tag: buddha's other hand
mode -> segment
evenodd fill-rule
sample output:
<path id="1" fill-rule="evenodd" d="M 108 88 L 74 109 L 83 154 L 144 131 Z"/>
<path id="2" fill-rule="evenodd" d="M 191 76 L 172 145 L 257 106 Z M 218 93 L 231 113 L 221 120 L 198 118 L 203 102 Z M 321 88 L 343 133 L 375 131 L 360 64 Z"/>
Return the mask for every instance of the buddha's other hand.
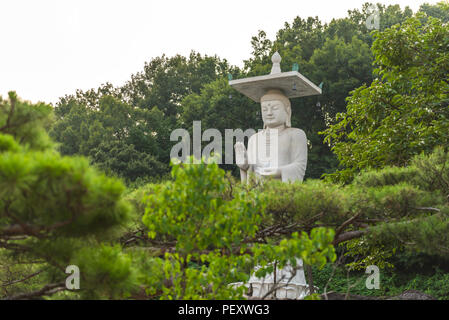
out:
<path id="1" fill-rule="evenodd" d="M 268 167 L 270 168 L 259 168 L 259 170 L 257 170 L 258 173 L 263 176 L 275 178 L 279 178 L 281 175 L 281 170 L 278 168 L 272 167 Z"/>
<path id="2" fill-rule="evenodd" d="M 247 152 L 245 147 L 243 143 L 241 142 L 237 142 L 234 146 L 235 151 L 236 155 L 236 163 L 241 169 L 245 171 L 248 170 L 249 165 L 248 164 Z"/>

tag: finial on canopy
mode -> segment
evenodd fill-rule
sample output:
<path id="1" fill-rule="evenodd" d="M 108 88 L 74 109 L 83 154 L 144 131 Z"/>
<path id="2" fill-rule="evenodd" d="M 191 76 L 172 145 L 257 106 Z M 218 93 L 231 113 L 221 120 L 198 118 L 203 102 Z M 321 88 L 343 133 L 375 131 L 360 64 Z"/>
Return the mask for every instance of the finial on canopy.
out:
<path id="1" fill-rule="evenodd" d="M 279 53 L 276 51 L 273 55 L 271 60 L 272 60 L 273 65 L 272 66 L 271 73 L 269 74 L 274 74 L 281 73 L 281 70 L 280 63 L 282 59 Z"/>

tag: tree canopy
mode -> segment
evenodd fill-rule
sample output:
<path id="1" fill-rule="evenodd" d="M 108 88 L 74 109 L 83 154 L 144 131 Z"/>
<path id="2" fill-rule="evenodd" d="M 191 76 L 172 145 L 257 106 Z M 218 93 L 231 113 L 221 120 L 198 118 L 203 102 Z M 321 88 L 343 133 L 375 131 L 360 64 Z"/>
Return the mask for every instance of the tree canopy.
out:
<path id="1" fill-rule="evenodd" d="M 429 153 L 437 146 L 448 146 L 449 138 L 448 132 L 449 126 L 449 77 L 449 26 L 442 24 L 439 19 L 420 15 L 410 18 L 401 25 L 396 25 L 380 33 L 376 32 L 372 49 L 375 56 L 376 73 L 378 77 L 368 86 L 364 85 L 354 90 L 348 98 L 347 112 L 337 114 L 337 121 L 325 131 L 327 143 L 331 144 L 341 163 L 346 169 L 336 173 L 344 181 L 350 179 L 354 171 L 370 167 L 380 168 L 386 165 L 406 165 L 413 156 L 422 152 Z"/>
<path id="2" fill-rule="evenodd" d="M 82 294 L 86 297 L 97 297 L 103 289 L 107 296 L 112 298 L 126 290 L 128 286 L 126 278 L 129 271 L 129 263 L 122 257 L 118 247 L 110 246 L 105 243 L 115 232 L 126 224 L 130 217 L 130 206 L 123 199 L 125 187 L 119 180 L 107 177 L 89 166 L 86 159 L 64 157 L 55 151 L 44 128 L 51 122 L 52 108 L 44 104 L 35 105 L 19 100 L 14 92 L 9 92 L 9 100 L 0 100 L 0 255 L 2 260 L 0 273 L 3 283 L 1 295 L 10 298 L 30 298 L 65 290 L 66 267 L 74 264 L 84 269 L 83 278 L 85 289 Z M 23 293 L 22 280 L 16 278 L 13 282 L 6 281 L 10 268 L 25 277 L 34 277 L 35 283 Z M 116 284 L 103 281 L 105 277 L 115 278 Z"/>

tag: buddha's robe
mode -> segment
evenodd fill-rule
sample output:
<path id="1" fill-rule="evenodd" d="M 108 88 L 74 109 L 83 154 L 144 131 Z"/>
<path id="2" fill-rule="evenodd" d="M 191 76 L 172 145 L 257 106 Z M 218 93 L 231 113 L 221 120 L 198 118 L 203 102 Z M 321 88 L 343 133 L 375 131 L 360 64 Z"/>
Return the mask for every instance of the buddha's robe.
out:
<path id="1" fill-rule="evenodd" d="M 260 131 L 249 138 L 248 147 L 248 156 L 249 172 L 254 172 L 257 177 L 261 177 L 260 172 L 267 168 L 279 168 L 281 173 L 280 179 L 284 182 L 302 181 L 306 170 L 307 162 L 307 139 L 303 130 L 296 128 L 286 128 L 281 130 L 273 129 L 265 129 Z"/>

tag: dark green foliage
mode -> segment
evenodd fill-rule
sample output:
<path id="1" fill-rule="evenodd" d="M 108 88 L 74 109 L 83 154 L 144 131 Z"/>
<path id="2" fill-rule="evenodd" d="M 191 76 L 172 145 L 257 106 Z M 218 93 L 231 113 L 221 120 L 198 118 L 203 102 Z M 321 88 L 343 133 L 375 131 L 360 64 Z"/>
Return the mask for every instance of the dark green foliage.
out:
<path id="1" fill-rule="evenodd" d="M 415 157 L 408 168 L 387 168 L 377 172 L 372 172 L 363 174 L 355 180 L 356 185 L 363 190 L 364 195 L 360 197 L 361 202 L 366 204 L 365 213 L 371 213 L 374 217 L 382 214 L 384 222 L 370 228 L 366 235 L 369 241 L 375 244 L 381 244 L 390 248 L 399 248 L 404 247 L 414 251 L 425 253 L 447 258 L 447 246 L 449 242 L 447 237 L 448 227 L 447 215 L 449 211 L 448 202 L 449 187 L 448 170 L 448 155 L 440 148 L 429 156 Z M 371 197 L 365 186 L 381 196 L 374 203 L 364 200 Z"/>
<path id="2" fill-rule="evenodd" d="M 122 250 L 121 246 L 101 245 L 97 247 L 83 247 L 77 254 L 72 261 L 83 271 L 83 275 L 80 285 L 83 290 L 82 298 L 87 299 L 97 299 L 106 297 L 111 299 L 128 298 L 137 290 L 139 274 L 131 257 Z"/>
<path id="3" fill-rule="evenodd" d="M 54 232 L 55 236 L 72 235 L 85 235 L 93 232 L 92 228 L 98 228 L 104 231 L 110 226 L 114 226 L 126 217 L 126 206 L 119 200 L 125 188 L 120 182 L 96 173 L 93 168 L 89 168 L 86 159 L 74 158 L 64 158 L 54 152 L 35 152 L 19 153 L 5 152 L 1 154 L 0 171 L 0 194 L 1 202 L 0 211 L 15 218 L 8 222 L 26 221 L 31 225 L 29 232 L 38 234 L 43 231 Z M 44 202 L 45 206 L 37 205 Z"/>
<path id="4" fill-rule="evenodd" d="M 334 292 L 345 294 L 348 292 L 352 295 L 372 296 L 371 298 L 387 299 L 399 295 L 407 290 L 417 290 L 440 300 L 445 300 L 449 299 L 448 291 L 449 268 L 441 269 L 435 266 L 442 262 L 433 260 L 432 265 L 424 268 L 418 264 L 427 258 L 422 255 L 414 261 L 415 265 L 411 265 L 410 269 L 404 270 L 395 264 L 395 269 L 380 270 L 380 288 L 375 290 L 366 288 L 365 282 L 368 275 L 361 271 L 352 271 L 348 272 L 346 268 L 341 266 L 336 269 L 332 275 L 334 266 L 330 264 L 326 265 L 322 270 L 318 270 L 314 269 L 314 282 L 319 289 L 318 292 L 323 295 L 325 286 L 327 293 Z M 408 260 L 411 258 L 410 255 L 398 254 Z"/>
<path id="5" fill-rule="evenodd" d="M 55 125 L 52 129 L 51 134 L 60 143 L 60 149 L 63 154 L 88 156 L 93 163 L 110 174 L 114 174 L 128 181 L 135 181 L 139 178 L 146 179 L 163 175 L 167 168 L 155 155 L 161 154 L 159 138 L 157 132 L 161 134 L 166 123 L 163 114 L 156 107 L 151 110 L 145 110 L 134 108 L 114 97 L 106 95 L 99 99 L 97 108 L 92 108 L 71 98 L 70 102 L 64 105 L 66 112 Z M 63 107 L 59 106 L 56 110 L 60 113 Z"/>
<path id="6" fill-rule="evenodd" d="M 379 187 L 391 185 L 395 185 L 403 182 L 412 181 L 416 179 L 414 178 L 418 175 L 419 171 L 416 167 L 407 167 L 403 168 L 397 167 L 387 167 L 382 169 L 382 171 L 373 171 L 365 170 L 362 174 L 355 177 L 354 182 L 355 186 L 375 187 Z"/>
<path id="7" fill-rule="evenodd" d="M 46 130 L 49 128 L 53 120 L 52 110 L 51 106 L 41 103 L 34 105 L 28 102 L 18 99 L 15 92 L 9 92 L 9 100 L 5 100 L 0 97 L 0 134 L 10 135 L 18 142 L 28 148 L 35 150 L 41 150 L 52 147 L 52 143 L 48 137 Z M 6 137 L 1 140 L 8 139 L 11 141 L 11 138 Z M 2 142 L 3 143 L 11 144 L 11 142 Z"/>
<path id="8" fill-rule="evenodd" d="M 107 287 L 107 291 L 96 290 L 95 297 L 118 297 L 117 291 L 127 291 L 127 287 L 117 290 L 111 282 L 101 282 L 106 278 L 116 279 L 118 284 L 127 277 L 119 275 L 130 267 L 123 265 L 117 252 L 120 248 L 110 248 L 100 242 L 111 239 L 129 220 L 130 206 L 123 200 L 124 186 L 120 181 L 105 176 L 89 166 L 87 160 L 79 157 L 63 157 L 51 148 L 52 144 L 45 131 L 44 125 L 51 120 L 51 107 L 43 104 L 33 105 L 17 99 L 14 93 L 10 93 L 10 100 L 1 102 L 0 119 L 0 255 L 6 263 L 1 265 L 0 276 L 2 281 L 9 284 L 2 293 L 2 297 L 24 297 L 32 298 L 65 290 L 66 266 L 77 263 L 82 264 L 81 279 L 86 282 L 79 295 L 86 297 L 91 296 L 96 286 Z M 9 281 L 9 270 L 15 270 L 15 278 Z M 103 264 L 103 272 L 94 266 L 89 267 L 90 264 Z M 44 289 L 40 292 L 32 290 Z M 23 280 L 16 275 L 22 275 Z"/>
<path id="9" fill-rule="evenodd" d="M 341 165 L 346 168 L 330 176 L 341 181 L 350 181 L 357 170 L 368 168 L 378 168 L 388 165 L 406 166 L 412 157 L 422 152 L 429 153 L 437 146 L 447 147 L 449 140 L 448 85 L 449 39 L 449 27 L 437 19 L 429 17 L 423 23 L 418 19 L 426 17 L 421 14 L 408 20 L 401 25 L 395 25 L 381 33 L 377 32 L 372 48 L 377 68 L 376 73 L 379 77 L 369 86 L 363 86 L 353 91 L 348 99 L 347 111 L 337 115 L 337 122 L 325 131 L 327 142 L 331 144 L 334 152 L 338 155 Z"/>
<path id="10" fill-rule="evenodd" d="M 304 230 L 310 230 L 319 220 L 333 227 L 337 226 L 341 222 L 347 219 L 349 213 L 348 202 L 348 194 L 336 185 L 327 184 L 318 180 L 309 180 L 304 183 L 287 184 L 280 182 L 274 182 L 264 185 L 260 188 L 260 192 L 266 195 L 268 200 L 266 209 L 270 214 L 268 221 L 269 223 L 281 226 L 287 226 L 293 223 L 295 224 L 295 229 Z"/>
<path id="11" fill-rule="evenodd" d="M 188 58 L 177 55 L 171 58 L 163 56 L 154 59 L 145 65 L 143 71 L 132 76 L 130 81 L 121 87 L 115 88 L 108 84 L 104 85 L 97 90 L 79 91 L 74 95 L 64 96 L 57 104 L 55 110 L 57 120 L 50 134 L 60 145 L 60 152 L 65 155 L 81 155 L 89 157 L 91 162 L 106 172 L 119 176 L 129 184 L 141 184 L 157 179 L 169 173 L 170 149 L 173 144 L 169 139 L 171 131 L 181 126 L 178 119 L 182 111 L 180 104 L 184 97 L 190 94 L 199 93 L 203 86 L 227 74 L 229 68 L 226 62 L 214 57 L 202 56 L 192 52 Z"/>
<path id="12" fill-rule="evenodd" d="M 447 2 L 441 1 L 434 5 L 431 5 L 427 3 L 421 5 L 419 11 L 425 13 L 429 16 L 431 16 L 439 19 L 443 22 L 448 22 L 449 20 L 449 5 Z"/>

